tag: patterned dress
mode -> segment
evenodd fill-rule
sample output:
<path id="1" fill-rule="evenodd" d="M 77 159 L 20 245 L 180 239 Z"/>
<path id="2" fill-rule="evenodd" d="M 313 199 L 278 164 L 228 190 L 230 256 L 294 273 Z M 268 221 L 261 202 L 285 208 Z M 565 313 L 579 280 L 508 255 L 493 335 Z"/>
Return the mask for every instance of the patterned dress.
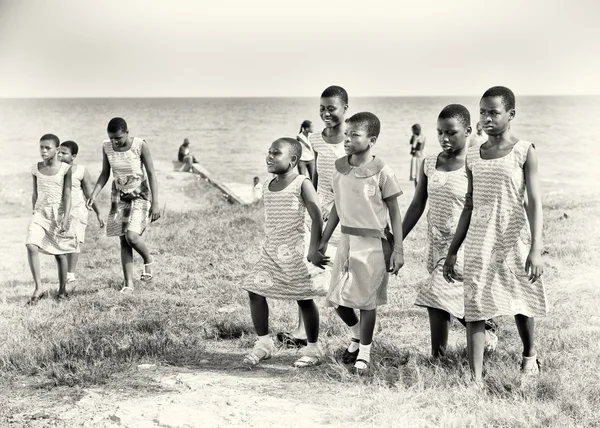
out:
<path id="1" fill-rule="evenodd" d="M 79 252 L 78 240 L 72 227 L 62 234 L 59 230 L 59 221 L 65 212 L 62 201 L 63 195 L 64 178 L 71 166 L 61 162 L 59 171 L 54 175 L 45 175 L 40 172 L 37 163 L 32 167 L 31 173 L 37 179 L 37 200 L 34 209 L 34 213 L 28 228 L 26 245 L 37 245 L 42 253 L 53 255 L 58 255 Z"/>
<path id="2" fill-rule="evenodd" d="M 151 197 L 143 164 L 141 158 L 143 139 L 135 137 L 129 150 L 122 152 L 115 151 L 110 140 L 105 140 L 102 145 L 111 167 L 114 179 L 111 194 L 111 208 L 107 223 L 107 236 L 121 236 L 130 231 L 142 235 L 149 222 L 149 213 L 151 205 Z"/>
<path id="3" fill-rule="evenodd" d="M 318 181 L 317 192 L 321 205 L 321 209 L 324 215 L 328 215 L 331 210 L 334 203 L 334 197 L 332 184 L 332 180 L 335 169 L 335 161 L 339 158 L 346 156 L 343 142 L 335 144 L 328 144 L 323 138 L 321 133 L 314 133 L 310 135 L 309 139 L 314 151 L 318 154 L 316 162 L 316 168 L 318 175 Z"/>
<path id="4" fill-rule="evenodd" d="M 263 244 L 260 257 L 258 261 L 244 281 L 243 289 L 268 298 L 278 299 L 305 300 L 314 299 L 325 294 L 324 289 L 314 279 L 320 269 L 310 264 L 306 260 L 307 249 L 305 245 L 305 236 L 306 230 L 304 222 L 305 207 L 301 194 L 301 187 L 303 182 L 307 177 L 299 175 L 283 190 L 274 192 L 269 190 L 269 181 L 264 184 L 265 230 L 266 239 Z"/>
<path id="5" fill-rule="evenodd" d="M 429 204 L 429 209 L 427 215 L 428 226 L 427 239 L 427 269 L 430 274 L 428 278 L 420 282 L 415 304 L 421 306 L 435 308 L 443 310 L 458 318 L 462 318 L 464 314 L 464 288 L 462 282 L 448 283 L 443 276 L 443 265 L 463 209 L 468 182 L 466 171 L 464 167 L 454 171 L 440 171 L 436 169 L 438 154 L 424 158 L 424 172 L 427 177 L 427 188 Z M 457 273 L 462 276 L 464 259 L 462 246 L 458 253 L 456 268 Z"/>
<path id="6" fill-rule="evenodd" d="M 531 245 L 531 236 L 527 216 L 524 208 L 525 186 L 524 165 L 531 142 L 521 141 L 517 142 L 510 153 L 502 158 L 492 159 L 482 159 L 479 146 L 472 147 L 468 150 L 466 163 L 473 176 L 473 210 L 470 224 L 465 243 L 465 270 L 464 274 L 465 304 L 465 321 L 479 321 L 502 315 L 513 315 L 520 314 L 531 317 L 545 315 L 547 311 L 547 299 L 543 283 L 541 279 L 532 284 L 528 280 L 529 275 L 525 270 L 525 264 Z"/>
<path id="7" fill-rule="evenodd" d="M 85 171 L 85 167 L 81 165 L 72 165 L 72 182 L 71 205 L 71 210 L 72 226 L 79 242 L 84 243 L 86 229 L 88 222 L 88 211 L 85 205 L 85 201 L 82 189 L 82 184 Z"/>

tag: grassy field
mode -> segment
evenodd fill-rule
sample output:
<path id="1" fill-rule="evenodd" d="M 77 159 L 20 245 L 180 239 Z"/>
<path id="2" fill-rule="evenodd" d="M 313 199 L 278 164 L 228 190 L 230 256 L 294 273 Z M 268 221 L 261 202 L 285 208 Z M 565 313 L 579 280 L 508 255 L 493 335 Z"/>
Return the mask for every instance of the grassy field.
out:
<path id="1" fill-rule="evenodd" d="M 326 365 L 301 372 L 290 367 L 296 356 L 293 350 L 280 350 L 272 361 L 253 371 L 279 378 L 298 393 L 322 393 L 321 402 L 352 390 L 347 401 L 347 422 L 358 426 L 539 427 L 600 427 L 600 326 L 597 258 L 600 252 L 600 196 L 553 192 L 544 195 L 545 278 L 551 305 L 550 315 L 537 321 L 537 347 L 545 369 L 539 377 L 522 380 L 519 375 L 520 343 L 512 318 L 500 318 L 499 349 L 486 358 L 484 390 L 477 390 L 469 380 L 463 328 L 455 322 L 450 336 L 452 351 L 442 361 L 429 358 L 429 335 L 426 311 L 412 305 L 415 294 L 414 284 L 424 276 L 424 220 L 406 242 L 406 264 L 399 277 L 390 283 L 390 303 L 380 311 L 383 330 L 375 337 L 372 374 L 360 379 L 336 360 L 343 348 L 348 333 L 332 311 L 320 303 L 322 324 L 321 338 L 328 357 Z M 69 301 L 58 303 L 50 298 L 29 309 L 22 305 L 31 289 L 30 272 L 23 270 L 1 280 L 2 303 L 0 307 L 0 380 L 8 405 L 0 407 L 0 420 L 6 421 L 17 409 L 12 398 L 63 387 L 120 389 L 132 387 L 128 381 L 138 364 L 149 363 L 165 367 L 245 376 L 248 371 L 239 364 L 244 354 L 253 344 L 254 338 L 246 296 L 239 284 L 250 267 L 262 237 L 262 212 L 260 207 L 235 207 L 217 203 L 204 211 L 179 213 L 167 210 L 163 219 L 146 233 L 157 263 L 153 283 L 137 283 L 134 294 L 122 295 L 116 291 L 121 279 L 117 239 L 108 239 L 95 227 L 90 227 L 80 264 L 77 287 Z M 290 330 L 296 321 L 296 304 L 276 301 L 271 304 L 271 331 Z M 50 259 L 44 265 L 44 282 L 55 284 L 55 271 Z M 142 262 L 136 257 L 138 273 Z"/>

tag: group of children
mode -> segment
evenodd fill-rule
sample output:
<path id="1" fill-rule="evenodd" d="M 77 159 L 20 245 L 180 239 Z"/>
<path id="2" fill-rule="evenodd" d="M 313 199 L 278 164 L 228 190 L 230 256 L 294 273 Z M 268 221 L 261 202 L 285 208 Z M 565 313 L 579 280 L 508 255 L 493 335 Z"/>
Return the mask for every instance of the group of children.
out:
<path id="1" fill-rule="evenodd" d="M 26 242 L 29 263 L 34 281 L 34 291 L 27 303 L 31 305 L 48 295 L 48 290 L 41 290 L 41 278 L 39 252 L 55 256 L 58 267 L 59 287 L 57 298 L 62 300 L 68 297 L 66 284 L 76 280 L 75 271 L 79 252 L 84 241 L 89 208 L 95 211 L 100 227 L 105 225 L 95 199 L 107 182 L 112 168 L 114 178 L 111 193 L 111 206 L 106 226 L 108 236 L 119 236 L 121 243 L 121 257 L 124 279 L 120 292 L 133 290 L 133 249 L 143 257 L 144 265 L 140 280 L 151 280 L 153 259 L 144 242 L 142 235 L 147 225 L 160 217 L 157 198 L 157 183 L 150 152 L 144 140 L 130 137 L 127 124 L 123 118 L 113 118 L 108 125 L 108 139 L 103 142 L 103 164 L 102 171 L 93 190 L 89 173 L 84 166 L 74 163 L 79 151 L 78 145 L 72 141 L 61 142 L 55 134 L 42 135 L 39 145 L 42 162 L 34 164 L 31 171 L 33 178 L 33 215 L 28 230 Z"/>
<path id="2" fill-rule="evenodd" d="M 537 157 L 534 145 L 510 134 L 510 123 L 515 116 L 515 96 L 507 87 L 492 87 L 484 93 L 480 102 L 480 123 L 488 138 L 481 144 L 470 146 L 472 128 L 469 111 L 462 105 L 452 104 L 443 108 L 437 119 L 437 133 L 442 152 L 424 158 L 415 168 L 415 195 L 402 222 L 397 200 L 402 193 L 395 175 L 382 159 L 371 153 L 380 133 L 380 121 L 373 113 L 362 112 L 345 119 L 349 98 L 343 87 L 331 86 L 321 94 L 320 114 L 325 126 L 322 132 L 308 135 L 316 166 L 311 178 L 295 171 L 302 158 L 302 144 L 298 139 L 281 138 L 271 143 L 266 160 L 268 171 L 275 176 L 263 184 L 266 238 L 258 261 L 242 285 L 249 292 L 251 315 L 258 337 L 256 344 L 244 359 L 245 364 L 253 366 L 273 356 L 274 342 L 269 334 L 267 298 L 296 300 L 298 304 L 306 342 L 295 367 L 308 367 L 320 364 L 324 357 L 318 344 L 319 313 L 315 300 L 326 294 L 326 306 L 332 306 L 350 331 L 350 341 L 342 356 L 343 363 L 352 363 L 358 374 L 368 373 L 377 307 L 387 302 L 388 274 L 397 274 L 404 263 L 403 241 L 420 219 L 428 202 L 427 260 L 428 278 L 420 283 L 415 304 L 428 308 L 433 356 L 445 355 L 452 316 L 466 326 L 469 363 L 476 382 L 482 379 L 484 348 L 496 346 L 493 317 L 513 315 L 523 346 L 521 369 L 525 374 L 539 371 L 539 362 L 534 344 L 534 317 L 547 314 L 547 302 L 542 280 L 543 266 L 541 255 L 542 212 L 537 173 Z M 332 271 L 328 291 L 323 290 L 311 265 Z M 413 150 L 421 150 L 425 139 L 419 140 L 420 129 L 414 129 Z M 329 253 L 336 253 L 331 263 Z M 305 212 L 311 221 L 305 222 Z"/>

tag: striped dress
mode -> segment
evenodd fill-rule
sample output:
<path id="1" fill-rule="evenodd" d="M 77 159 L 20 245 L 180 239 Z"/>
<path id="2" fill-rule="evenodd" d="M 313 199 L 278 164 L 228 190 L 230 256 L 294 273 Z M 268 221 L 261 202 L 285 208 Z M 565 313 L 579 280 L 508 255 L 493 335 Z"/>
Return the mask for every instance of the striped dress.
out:
<path id="1" fill-rule="evenodd" d="M 522 141 L 517 142 L 509 154 L 498 159 L 482 159 L 479 146 L 468 148 L 466 164 L 473 174 L 473 209 L 470 225 L 465 242 L 464 299 L 466 321 L 479 321 L 502 315 L 513 315 L 520 314 L 531 317 L 545 315 L 548 309 L 545 289 L 541 278 L 531 285 L 528 279 L 529 275 L 525 270 L 525 264 L 531 245 L 531 236 L 527 216 L 524 208 L 525 186 L 524 166 L 529 148 L 533 146 L 532 142 Z"/>
<path id="2" fill-rule="evenodd" d="M 64 233 L 60 232 L 58 223 L 64 213 L 64 209 L 62 201 L 63 195 L 64 178 L 71 167 L 67 164 L 61 162 L 59 171 L 53 175 L 45 175 L 40 172 L 37 163 L 32 167 L 31 174 L 36 177 L 37 185 L 37 199 L 35 204 L 34 213 L 29 225 L 26 241 L 26 245 L 36 245 L 42 253 L 53 255 L 58 255 L 79 252 L 78 242 L 73 227 L 69 226 L 68 230 Z"/>
<path id="3" fill-rule="evenodd" d="M 112 170 L 113 175 L 112 204 L 107 223 L 107 236 L 121 236 L 130 231 L 142 235 L 149 222 L 149 213 L 151 205 L 151 193 L 148 188 L 147 178 L 141 158 L 143 139 L 135 137 L 129 150 L 123 152 L 115 151 L 110 140 L 104 140 L 103 149 L 106 154 Z M 128 201 L 123 199 L 123 195 L 132 195 L 140 192 L 140 196 Z"/>
<path id="4" fill-rule="evenodd" d="M 443 310 L 458 318 L 462 318 L 464 314 L 464 288 L 462 282 L 448 283 L 443 276 L 443 265 L 451 243 L 463 209 L 468 181 L 465 168 L 461 168 L 455 171 L 440 171 L 436 169 L 438 154 L 424 158 L 424 172 L 427 178 L 427 189 L 429 204 L 429 209 L 427 215 L 428 228 L 427 237 L 427 269 L 430 275 L 424 280 L 420 281 L 415 304 L 421 306 L 435 308 Z M 456 268 L 457 273 L 462 277 L 463 265 L 463 249 L 462 246 L 458 253 Z"/>
<path id="5" fill-rule="evenodd" d="M 314 280 L 320 270 L 306 261 L 307 249 L 305 243 L 305 226 L 304 221 L 305 207 L 301 194 L 301 187 L 303 182 L 307 177 L 299 175 L 283 190 L 274 192 L 269 190 L 269 181 L 265 182 L 263 194 L 265 213 L 265 238 L 259 259 L 244 281 L 243 289 L 268 298 L 279 299 L 302 300 L 314 299 L 325 294 L 324 288 Z"/>
<path id="6" fill-rule="evenodd" d="M 72 182 L 71 205 L 71 210 L 72 226 L 75 231 L 77 238 L 80 243 L 84 243 L 86 229 L 88 222 L 88 211 L 85 205 L 84 195 L 82 191 L 82 184 L 85 171 L 85 167 L 81 165 L 72 165 Z"/>
<path id="7" fill-rule="evenodd" d="M 317 192 L 321 205 L 321 209 L 324 215 L 328 215 L 331 210 L 334 203 L 334 197 L 332 184 L 332 180 L 335 169 L 335 161 L 339 158 L 346 156 L 343 142 L 335 144 L 328 144 L 323 138 L 321 133 L 314 133 L 309 136 L 309 140 L 314 150 L 317 154 L 316 167 L 318 178 Z"/>

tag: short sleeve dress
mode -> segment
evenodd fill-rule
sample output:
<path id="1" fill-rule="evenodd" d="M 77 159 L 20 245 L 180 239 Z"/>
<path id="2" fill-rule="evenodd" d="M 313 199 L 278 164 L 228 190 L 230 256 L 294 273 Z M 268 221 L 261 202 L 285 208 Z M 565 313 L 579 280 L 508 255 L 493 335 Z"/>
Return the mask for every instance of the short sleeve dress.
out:
<path id="1" fill-rule="evenodd" d="M 468 149 L 466 162 L 473 175 L 473 209 L 469 229 L 465 240 L 464 299 L 466 321 L 479 321 L 502 315 L 513 315 L 520 314 L 531 317 L 547 315 L 548 307 L 546 294 L 542 279 L 530 284 L 525 268 L 525 264 L 531 245 L 531 234 L 524 206 L 525 190 L 524 165 L 526 161 L 529 148 L 533 146 L 531 142 L 520 140 L 514 146 L 511 152 L 503 157 L 495 159 L 483 159 L 480 154 L 480 146 L 475 146 Z"/>
<path id="2" fill-rule="evenodd" d="M 85 171 L 85 167 L 82 165 L 72 165 L 72 182 L 71 207 L 72 227 L 74 228 L 77 238 L 80 243 L 84 243 L 86 229 L 88 222 L 88 211 L 85 205 L 84 196 L 82 190 L 82 184 Z"/>

